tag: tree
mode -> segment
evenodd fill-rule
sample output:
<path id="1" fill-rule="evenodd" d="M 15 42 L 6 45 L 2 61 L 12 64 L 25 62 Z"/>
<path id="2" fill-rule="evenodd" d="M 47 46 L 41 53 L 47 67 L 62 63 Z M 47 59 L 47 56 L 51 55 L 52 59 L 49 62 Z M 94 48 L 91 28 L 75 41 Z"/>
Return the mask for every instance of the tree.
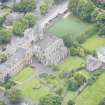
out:
<path id="1" fill-rule="evenodd" d="M 23 18 L 22 20 L 22 18 L 18 20 L 13 24 L 13 31 L 15 35 L 22 36 L 24 31 L 26 30 L 24 29 L 27 29 L 29 25 L 28 26 L 28 21 L 27 20 Z"/>
<path id="2" fill-rule="evenodd" d="M 2 63 L 6 61 L 7 59 L 7 54 L 0 52 L 0 63 Z"/>
<path id="3" fill-rule="evenodd" d="M 4 22 L 5 18 L 4 17 L 0 17 L 0 28 Z"/>
<path id="4" fill-rule="evenodd" d="M 13 10 L 17 12 L 26 12 L 24 13 L 29 12 L 30 12 L 34 10 L 36 6 L 36 0 L 21 0 L 21 2 L 19 3 L 14 5 Z"/>
<path id="5" fill-rule="evenodd" d="M 101 13 L 99 13 L 96 18 L 97 22 L 97 24 L 101 27 L 102 25 L 102 28 L 105 24 L 105 13 L 103 12 Z"/>
<path id="6" fill-rule="evenodd" d="M 77 49 L 75 47 L 71 47 L 70 50 L 70 55 L 73 56 L 74 56 L 78 55 Z"/>
<path id="7" fill-rule="evenodd" d="M 61 105 L 61 97 L 57 95 L 50 94 L 48 95 L 47 95 L 44 97 L 40 99 L 39 104 L 40 105 Z"/>
<path id="8" fill-rule="evenodd" d="M 105 105 L 105 99 L 104 97 L 102 101 L 101 99 L 101 102 L 97 105 Z"/>
<path id="9" fill-rule="evenodd" d="M 12 31 L 8 29 L 4 28 L 1 28 L 0 31 L 0 44 L 4 44 L 10 42 L 12 35 Z"/>
<path id="10" fill-rule="evenodd" d="M 105 13 L 104 12 L 99 14 L 98 14 L 96 18 L 97 22 L 97 24 L 99 27 L 99 34 L 101 35 L 105 35 Z"/>
<path id="11" fill-rule="evenodd" d="M 20 103 L 21 101 L 21 91 L 15 88 L 11 88 L 11 89 L 7 91 L 7 95 L 9 100 L 10 100 L 11 103 Z"/>
<path id="12" fill-rule="evenodd" d="M 64 1 L 68 1 L 66 0 L 54 0 L 55 4 L 58 4 Z"/>
<path id="13" fill-rule="evenodd" d="M 76 40 L 71 36 L 73 35 L 65 35 L 63 38 L 63 39 L 65 46 L 67 46 L 69 48 L 73 46 L 78 46 L 78 44 Z"/>
<path id="14" fill-rule="evenodd" d="M 0 101 L 0 105 L 7 105 L 2 101 Z"/>
<path id="15" fill-rule="evenodd" d="M 73 100 L 69 100 L 69 101 L 67 105 L 75 105 L 75 104 Z"/>
<path id="16" fill-rule="evenodd" d="M 47 13 L 48 8 L 48 4 L 46 3 L 44 3 L 40 6 L 41 14 L 43 14 Z"/>
<path id="17" fill-rule="evenodd" d="M 79 73 L 75 75 L 75 80 L 78 82 L 79 86 L 83 85 L 86 81 L 86 77 L 83 75 Z"/>
<path id="18" fill-rule="evenodd" d="M 27 13 L 24 17 L 24 19 L 28 21 L 29 28 L 30 27 L 31 27 L 35 25 L 37 18 L 33 13 Z"/>
<path id="19" fill-rule="evenodd" d="M 92 0 L 79 0 L 77 7 L 77 12 L 78 16 L 79 16 L 83 19 L 87 21 L 91 21 L 91 15 L 92 13 L 95 8 L 94 4 L 90 1 Z"/>
<path id="20" fill-rule="evenodd" d="M 69 10 L 72 11 L 72 12 L 75 16 L 77 12 L 77 8 L 78 2 L 79 0 L 69 0 Z"/>
<path id="21" fill-rule="evenodd" d="M 72 91 L 76 91 L 79 87 L 79 85 L 77 81 L 73 78 L 69 80 L 68 83 L 68 90 Z"/>

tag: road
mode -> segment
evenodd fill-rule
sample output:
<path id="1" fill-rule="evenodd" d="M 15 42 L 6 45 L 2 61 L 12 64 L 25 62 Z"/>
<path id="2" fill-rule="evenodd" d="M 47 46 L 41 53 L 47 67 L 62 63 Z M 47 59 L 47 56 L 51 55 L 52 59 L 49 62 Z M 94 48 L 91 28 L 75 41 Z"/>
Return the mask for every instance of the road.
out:
<path id="1" fill-rule="evenodd" d="M 57 16 L 63 13 L 65 12 L 63 11 L 66 11 L 68 7 L 68 2 L 63 2 L 62 4 L 56 5 L 51 9 L 48 11 L 48 13 L 39 20 L 38 23 L 41 27 L 42 28 L 43 28 L 48 24 L 50 24 L 48 23 L 57 17 Z"/>

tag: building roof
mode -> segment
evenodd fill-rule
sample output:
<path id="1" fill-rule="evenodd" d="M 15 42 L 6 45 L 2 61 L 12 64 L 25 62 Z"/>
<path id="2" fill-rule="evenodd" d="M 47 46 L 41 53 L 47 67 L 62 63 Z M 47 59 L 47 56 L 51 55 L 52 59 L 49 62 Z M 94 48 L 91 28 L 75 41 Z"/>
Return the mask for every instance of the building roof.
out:
<path id="1" fill-rule="evenodd" d="M 48 35 L 50 36 L 45 36 L 45 38 L 37 42 L 36 44 L 42 48 L 42 49 L 46 49 L 47 48 L 59 39 L 60 38 L 58 38 L 55 36 L 54 36 Z"/>

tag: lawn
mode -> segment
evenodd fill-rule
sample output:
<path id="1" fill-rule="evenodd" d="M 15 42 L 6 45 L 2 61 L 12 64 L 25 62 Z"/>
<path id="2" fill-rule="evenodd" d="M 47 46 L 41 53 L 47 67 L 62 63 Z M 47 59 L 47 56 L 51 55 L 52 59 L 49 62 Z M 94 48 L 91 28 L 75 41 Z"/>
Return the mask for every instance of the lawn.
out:
<path id="1" fill-rule="evenodd" d="M 42 84 L 39 84 L 41 83 L 37 80 L 39 79 L 33 79 L 29 81 L 28 81 L 25 83 L 24 83 L 18 87 L 21 89 L 23 96 L 28 97 L 34 100 L 34 101 L 37 100 L 38 100 L 42 97 L 48 94 L 49 92 L 49 91 L 48 87 L 47 87 Z"/>
<path id="2" fill-rule="evenodd" d="M 104 96 L 105 98 L 105 71 L 99 78 L 96 82 L 96 84 L 95 82 L 92 86 L 88 86 L 78 97 L 76 101 L 76 105 L 98 105 L 98 104 L 103 98 Z"/>
<path id="3" fill-rule="evenodd" d="M 97 35 L 95 35 L 93 36 L 88 39 L 87 40 L 82 46 L 87 49 L 91 51 L 92 50 L 96 50 L 101 47 L 105 46 L 105 38 L 102 38 Z"/>
<path id="4" fill-rule="evenodd" d="M 66 19 L 62 19 L 57 22 L 48 29 L 49 34 L 50 33 L 54 33 L 52 34 L 56 35 L 60 37 L 64 36 L 68 34 L 72 35 L 73 37 L 77 37 L 81 35 L 83 33 L 88 29 L 91 27 L 93 27 L 93 25 L 88 23 L 86 23 L 76 17 L 72 16 L 67 17 Z"/>
<path id="5" fill-rule="evenodd" d="M 30 67 L 26 67 L 28 68 L 25 68 L 19 73 L 13 77 L 13 80 L 18 81 L 23 81 L 30 77 L 32 74 L 33 76 L 33 71 Z"/>
<path id="6" fill-rule="evenodd" d="M 28 67 L 26 68 L 25 68 L 19 73 L 13 77 L 13 81 L 14 80 L 22 83 L 17 84 L 16 87 L 20 89 L 22 93 L 23 96 L 28 97 L 34 100 L 38 100 L 42 97 L 49 93 L 49 90 L 47 86 L 45 86 L 41 83 L 40 82 L 38 77 L 37 79 L 38 75 L 36 72 L 34 72 L 32 68 Z"/>
<path id="7" fill-rule="evenodd" d="M 62 71 L 71 71 L 71 70 L 79 67 L 79 65 L 80 67 L 82 63 L 83 65 L 84 61 L 82 58 L 78 57 L 69 57 L 65 59 L 63 63 L 57 65 L 61 72 Z"/>

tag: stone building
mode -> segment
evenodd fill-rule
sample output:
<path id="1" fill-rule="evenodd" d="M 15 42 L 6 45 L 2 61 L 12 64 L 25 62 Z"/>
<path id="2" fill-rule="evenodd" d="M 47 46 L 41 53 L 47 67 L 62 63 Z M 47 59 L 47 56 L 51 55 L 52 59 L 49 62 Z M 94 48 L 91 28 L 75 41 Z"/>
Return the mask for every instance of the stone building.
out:
<path id="1" fill-rule="evenodd" d="M 31 61 L 30 57 L 30 53 L 24 48 L 18 48 L 16 51 L 5 63 L 1 64 L 0 65 L 0 81 L 2 81 L 3 82 L 5 78 L 8 74 L 11 76 L 12 76 L 19 72 L 25 65 L 30 63 L 31 62 L 30 59 Z"/>
<path id="2" fill-rule="evenodd" d="M 39 61 L 43 64 L 46 65 L 51 65 L 56 64 L 65 58 L 68 54 L 67 48 L 64 46 L 63 40 L 54 36 L 45 36 L 45 38 L 35 43 L 33 47 L 33 52 L 35 56 L 38 60 Z"/>
<path id="3" fill-rule="evenodd" d="M 102 66 L 102 62 L 100 61 L 96 58 L 91 55 L 88 55 L 86 59 L 86 68 L 87 70 L 92 72 L 93 71 L 97 70 L 98 69 Z"/>

